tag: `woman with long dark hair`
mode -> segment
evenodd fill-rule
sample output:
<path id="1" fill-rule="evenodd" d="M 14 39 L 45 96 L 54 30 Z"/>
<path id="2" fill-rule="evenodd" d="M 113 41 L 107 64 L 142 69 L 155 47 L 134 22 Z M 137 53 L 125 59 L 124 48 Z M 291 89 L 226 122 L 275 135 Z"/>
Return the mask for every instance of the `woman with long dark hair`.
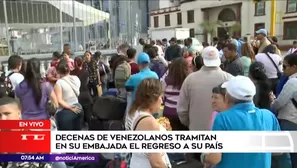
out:
<path id="1" fill-rule="evenodd" d="M 249 69 L 249 75 L 250 79 L 254 82 L 257 90 L 256 94 L 254 97 L 254 104 L 259 108 L 270 109 L 270 105 L 271 101 L 270 102 L 270 97 L 272 93 L 271 84 L 270 86 L 269 80 L 266 75 L 266 71 L 263 63 L 259 62 L 255 61 L 257 62 L 252 63 Z"/>
<path id="2" fill-rule="evenodd" d="M 49 114 L 47 110 L 47 104 L 50 99 L 54 105 L 57 105 L 57 99 L 52 87 L 48 82 L 44 82 L 42 79 L 40 72 L 40 63 L 38 59 L 34 58 L 33 58 L 29 60 L 28 59 L 24 78 L 24 80 L 16 87 L 15 92 L 16 97 L 19 98 L 22 106 L 22 119 L 32 119 L 36 120 L 45 119 L 49 119 Z"/>
<path id="3" fill-rule="evenodd" d="M 163 88 L 165 92 L 164 95 L 164 108 L 163 115 L 168 118 L 171 124 L 172 128 L 172 130 L 187 130 L 187 129 L 180 121 L 176 111 L 178 99 L 181 87 L 185 79 L 188 75 L 189 74 L 188 67 L 188 62 L 183 58 L 178 58 L 174 60 L 173 61 L 169 67 L 168 74 L 165 78 L 165 80 L 162 80 Z"/>
<path id="4" fill-rule="evenodd" d="M 100 78 L 98 66 L 95 60 L 93 59 L 92 54 L 91 52 L 87 51 L 86 51 L 84 55 L 84 62 L 83 67 L 87 72 L 88 70 L 89 76 L 89 80 L 88 87 L 90 92 L 93 97 L 97 97 L 98 96 L 98 92 L 97 85 L 100 84 Z"/>
<path id="5" fill-rule="evenodd" d="M 55 92 L 57 96 L 58 104 L 59 102 L 59 107 L 56 114 L 56 118 L 58 130 L 80 130 L 82 129 L 83 117 L 83 110 L 80 104 L 79 105 L 78 97 L 80 94 L 80 88 L 81 84 L 79 79 L 77 76 L 71 75 L 70 74 L 70 69 L 68 65 L 68 62 L 64 60 L 61 60 L 56 68 L 58 73 L 60 76 L 54 87 Z"/>

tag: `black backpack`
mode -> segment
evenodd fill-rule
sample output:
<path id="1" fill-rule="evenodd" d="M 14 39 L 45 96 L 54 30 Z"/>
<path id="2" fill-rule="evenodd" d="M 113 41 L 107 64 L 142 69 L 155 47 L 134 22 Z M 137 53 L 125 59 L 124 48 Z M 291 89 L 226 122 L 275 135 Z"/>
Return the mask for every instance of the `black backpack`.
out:
<path id="1" fill-rule="evenodd" d="M 15 96 L 13 88 L 13 86 L 10 80 L 10 76 L 14 74 L 14 72 L 12 72 L 7 76 L 5 76 L 5 73 L 2 73 L 0 79 L 0 87 L 1 97 L 3 93 L 4 94 L 3 97 L 4 95 L 14 98 Z"/>
<path id="2" fill-rule="evenodd" d="M 89 129 L 92 130 L 124 130 L 124 118 L 127 104 L 125 100 L 116 97 L 110 96 L 100 96 L 102 97 L 97 97 L 94 101 L 94 102 L 91 119 L 90 120 Z"/>

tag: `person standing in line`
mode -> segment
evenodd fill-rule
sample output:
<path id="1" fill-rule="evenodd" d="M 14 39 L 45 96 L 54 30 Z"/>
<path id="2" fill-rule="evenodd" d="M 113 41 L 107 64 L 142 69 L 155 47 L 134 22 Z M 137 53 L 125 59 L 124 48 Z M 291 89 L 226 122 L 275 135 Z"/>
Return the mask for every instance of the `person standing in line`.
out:
<path id="1" fill-rule="evenodd" d="M 170 46 L 166 49 L 165 54 L 165 59 L 169 62 L 170 62 L 176 58 L 182 57 L 182 50 L 178 44 L 177 46 L 177 39 L 175 38 L 171 38 L 170 42 Z"/>
<path id="2" fill-rule="evenodd" d="M 101 84 L 100 81 L 98 66 L 96 62 L 92 56 L 91 52 L 87 51 L 86 51 L 84 55 L 84 59 L 85 61 L 83 65 L 83 69 L 85 69 L 89 74 L 89 82 L 88 86 L 90 94 L 94 97 L 96 97 L 98 96 L 98 92 L 97 85 Z"/>
<path id="3" fill-rule="evenodd" d="M 257 37 L 256 35 L 256 40 L 259 41 L 259 45 L 257 46 L 258 48 L 258 52 L 256 53 L 263 53 L 263 52 L 265 48 L 266 47 L 272 43 L 268 40 L 267 36 L 268 34 L 268 33 L 266 29 L 258 29 L 260 30 L 256 31 Z"/>
<path id="4" fill-rule="evenodd" d="M 132 105 L 126 116 L 125 122 L 125 126 L 126 130 L 133 131 L 166 131 L 166 128 L 159 124 L 153 115 L 158 112 L 161 106 L 162 102 L 162 86 L 160 82 L 157 78 L 148 78 L 140 81 L 135 94 L 135 99 L 132 104 Z M 133 153 L 129 164 L 130 168 L 139 168 L 141 164 L 141 168 L 171 168 L 171 164 L 169 159 L 166 153 L 147 153 L 146 154 L 144 150 L 143 153 Z"/>
<path id="5" fill-rule="evenodd" d="M 279 48 L 278 39 L 276 36 L 272 36 L 271 39 L 271 44 L 275 45 L 276 47 L 276 54 L 280 55 L 281 56 L 282 56 L 281 52 Z"/>
<path id="6" fill-rule="evenodd" d="M 93 100 L 88 88 L 89 80 L 89 71 L 85 70 L 83 67 L 83 58 L 81 57 L 76 57 L 74 60 L 75 65 L 75 69 L 70 73 L 70 75 L 74 75 L 78 77 L 81 83 L 80 89 L 80 93 L 78 97 L 78 100 L 82 107 L 84 112 L 84 122 L 88 124 L 89 124 L 91 117 L 92 112 Z"/>
<path id="7" fill-rule="evenodd" d="M 55 94 L 56 94 L 59 105 L 59 107 L 55 116 L 56 118 L 57 126 L 58 130 L 81 130 L 83 125 L 83 110 L 80 104 L 79 105 L 78 97 L 80 94 L 80 88 L 81 84 L 79 78 L 76 76 L 70 75 L 70 70 L 68 66 L 68 64 L 65 60 L 61 60 L 58 66 L 57 67 L 57 71 L 59 74 L 61 78 L 57 81 L 54 87 Z"/>
<path id="8" fill-rule="evenodd" d="M 214 46 L 210 46 L 205 48 L 202 52 L 202 56 L 204 65 L 199 71 L 191 73 L 184 81 L 180 90 L 179 99 L 177 105 L 177 113 L 179 117 L 182 124 L 186 126 L 191 130 L 209 130 L 209 122 L 211 119 L 212 112 L 211 101 L 211 92 L 213 88 L 226 81 L 230 80 L 233 76 L 227 72 L 223 71 L 219 67 L 221 63 L 218 50 Z M 199 111 L 196 110 L 199 109 Z"/>
<path id="9" fill-rule="evenodd" d="M 202 68 L 204 64 L 203 63 L 203 59 L 201 55 L 197 55 L 199 56 L 194 57 L 192 61 L 192 65 L 193 69 L 192 71 L 194 72 L 198 71 Z"/>
<path id="10" fill-rule="evenodd" d="M 131 69 L 131 75 L 135 74 L 139 72 L 139 68 L 136 62 L 135 63 L 136 59 L 135 61 L 136 57 L 136 50 L 133 48 L 129 48 L 127 51 L 127 57 L 128 55 L 129 62 Z"/>
<path id="11" fill-rule="evenodd" d="M 297 54 L 289 54 L 291 55 L 287 55 L 284 59 L 283 66 L 284 74 L 288 77 L 288 81 L 286 82 L 277 98 L 271 97 L 272 101 L 271 106 L 272 110 L 278 112 L 278 116 L 277 116 L 279 120 L 281 129 L 283 130 L 296 131 L 297 129 L 297 117 L 296 108 L 292 100 L 294 97 L 294 93 L 296 93 L 297 91 Z M 290 153 L 291 157 L 292 167 L 295 168 L 297 167 L 297 154 L 295 153 Z"/>
<path id="12" fill-rule="evenodd" d="M 275 94 L 277 83 L 278 85 L 279 79 L 282 75 L 282 58 L 280 55 L 276 54 L 276 46 L 272 44 L 270 45 L 268 45 L 263 51 L 263 53 L 258 53 L 256 56 L 256 61 L 262 62 L 264 64 L 266 71 L 266 75 L 269 79 L 271 84 L 271 88 Z"/>
<path id="13" fill-rule="evenodd" d="M 212 89 L 222 83 L 229 80 L 234 76 L 224 71 L 220 68 L 221 62 L 219 56 L 219 52 L 214 46 L 210 46 L 205 48 L 202 52 L 202 56 L 204 65 L 200 70 L 192 73 L 186 78 L 180 90 L 179 99 L 177 105 L 177 113 L 179 117 L 182 124 L 189 128 L 189 130 L 209 130 L 209 123 L 211 122 L 213 110 L 211 105 Z M 200 160 L 200 154 L 198 153 L 193 156 L 195 159 Z"/>
<path id="14" fill-rule="evenodd" d="M 57 73 L 56 68 L 61 58 L 61 56 L 59 52 L 54 52 L 52 56 L 52 60 L 50 66 L 51 66 L 48 71 L 46 76 L 48 81 L 53 85 L 55 84 L 59 77 Z"/>
<path id="15" fill-rule="evenodd" d="M 15 88 L 15 93 L 16 97 L 20 100 L 22 107 L 22 119 L 27 120 L 47 120 L 50 118 L 49 113 L 47 110 L 47 104 L 50 99 L 54 106 L 55 107 L 59 106 L 58 105 L 57 99 L 54 91 L 52 86 L 49 82 L 44 82 L 40 74 L 40 62 L 35 58 L 31 58 L 33 59 L 28 60 L 27 64 L 25 77 L 23 81 Z"/>
<path id="16" fill-rule="evenodd" d="M 149 55 L 150 59 L 150 70 L 156 72 L 160 79 L 165 74 L 167 70 L 167 66 L 164 64 L 162 60 L 161 61 L 157 55 L 157 51 L 156 53 L 157 48 L 155 47 L 153 47 L 149 49 L 146 53 Z"/>
<path id="17" fill-rule="evenodd" d="M 164 92 L 164 105 L 163 116 L 167 117 L 169 120 L 173 131 L 174 130 L 188 130 L 188 128 L 182 124 L 181 123 L 177 113 L 177 105 L 181 88 L 184 81 L 188 75 L 189 74 L 188 67 L 188 63 L 182 58 L 176 58 L 172 63 L 168 71 L 168 75 L 163 79 L 161 79 L 161 82 L 163 86 Z"/>
<path id="18" fill-rule="evenodd" d="M 64 60 L 66 60 L 70 69 L 71 72 L 74 68 L 74 60 L 70 57 L 72 56 L 72 52 L 70 44 L 64 44 L 63 51 L 62 55 Z"/>
<path id="19" fill-rule="evenodd" d="M 270 106 L 271 102 L 270 97 L 273 92 L 272 91 L 271 85 L 268 78 L 265 73 L 266 72 L 265 67 L 263 64 L 264 63 L 259 62 L 255 61 L 257 62 L 252 63 L 249 69 L 249 78 L 252 80 L 256 87 L 256 93 L 254 97 L 254 102 L 255 106 L 262 109 L 266 109 L 270 110 L 271 109 Z"/>
<path id="20" fill-rule="evenodd" d="M 185 51 L 183 56 L 186 61 L 187 61 L 188 65 L 188 70 L 189 72 L 193 72 L 193 68 L 192 63 L 193 60 L 196 56 L 194 52 L 192 51 L 194 50 L 188 49 L 188 51 Z"/>
<path id="21" fill-rule="evenodd" d="M 13 97 L 15 97 L 14 91 L 15 91 L 16 86 L 24 80 L 24 76 L 20 73 L 21 67 L 22 69 L 22 64 L 23 60 L 22 57 L 21 57 L 17 55 L 13 55 L 9 57 L 8 62 L 8 69 L 10 69 L 6 73 L 5 81 L 6 85 L 5 87 L 6 91 L 9 91 L 8 96 Z"/>
<path id="22" fill-rule="evenodd" d="M 229 73 L 233 75 L 234 76 L 240 75 L 244 75 L 244 68 L 243 64 L 240 59 L 237 52 L 237 47 L 233 44 L 229 43 L 231 44 L 226 44 L 223 49 L 224 55 L 226 59 L 226 61 L 224 63 L 224 70 Z"/>
<path id="23" fill-rule="evenodd" d="M 213 37 L 212 46 L 216 47 L 216 49 L 219 42 L 219 38 L 217 37 Z"/>
<path id="24" fill-rule="evenodd" d="M 244 71 L 244 76 L 248 76 L 249 75 L 249 71 L 250 65 L 251 65 L 254 60 L 255 62 L 255 55 L 251 45 L 248 43 L 243 43 L 241 49 L 241 55 L 240 59 L 243 65 Z"/>
<path id="25" fill-rule="evenodd" d="M 152 78 L 159 79 L 158 74 L 150 70 L 149 65 L 150 67 L 150 58 L 148 54 L 143 52 L 137 58 L 137 63 L 139 67 L 140 71 L 139 73 L 130 76 L 130 77 L 126 83 L 125 85 L 126 87 L 127 92 L 132 92 L 132 101 L 134 100 L 135 94 L 136 91 L 138 86 L 142 81 L 143 80 L 147 78 Z"/>
<path id="26" fill-rule="evenodd" d="M 159 44 L 158 46 L 154 40 L 152 42 L 151 40 L 151 45 L 154 45 L 152 46 L 158 48 L 158 50 L 157 55 L 161 57 L 164 57 L 164 52 L 163 51 L 161 46 L 160 48 Z"/>
<path id="27" fill-rule="evenodd" d="M 217 114 L 213 124 L 212 130 L 215 131 L 279 131 L 280 129 L 279 123 L 274 115 L 271 111 L 264 109 L 260 109 L 256 107 L 253 102 L 253 98 L 256 93 L 256 88 L 252 81 L 248 77 L 242 76 L 237 76 L 232 79 L 222 84 L 222 88 L 226 88 L 227 93 L 225 97 L 228 105 L 228 110 L 223 111 Z M 205 164 L 213 165 L 217 168 L 239 168 L 237 167 L 246 168 L 271 168 L 271 163 L 272 153 L 203 153 L 201 156 L 201 162 Z"/>
<path id="28" fill-rule="evenodd" d="M 168 66 L 168 64 L 164 57 L 165 56 L 160 56 L 157 54 L 156 57 L 159 61 L 161 61 L 167 68 Z M 155 47 L 151 47 L 155 50 L 155 54 L 156 53 L 158 53 L 159 49 L 160 48 L 158 48 L 154 46 Z"/>
<path id="29" fill-rule="evenodd" d="M 98 52 L 95 52 L 93 58 L 94 56 L 94 60 L 97 64 L 99 72 L 101 85 L 102 86 L 102 90 L 103 92 L 107 91 L 108 79 L 109 73 L 110 75 L 110 70 L 108 66 L 102 61 L 102 55 L 100 51 L 96 51 Z"/>
<path id="30" fill-rule="evenodd" d="M 293 54 L 297 54 L 297 41 L 293 41 L 293 45 L 292 46 L 288 51 L 286 55 Z"/>
<path id="31" fill-rule="evenodd" d="M 166 51 L 167 47 L 169 47 L 170 45 L 168 42 L 167 38 L 163 38 L 165 39 L 162 39 L 162 40 L 163 45 Z"/>

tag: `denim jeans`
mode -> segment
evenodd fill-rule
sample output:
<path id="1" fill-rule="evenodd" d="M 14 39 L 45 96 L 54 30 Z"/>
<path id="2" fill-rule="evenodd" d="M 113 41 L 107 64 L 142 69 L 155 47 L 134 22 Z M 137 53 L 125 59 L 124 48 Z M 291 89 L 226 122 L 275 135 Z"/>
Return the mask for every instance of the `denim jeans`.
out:
<path id="1" fill-rule="evenodd" d="M 279 125 L 280 123 L 281 130 L 288 131 L 297 131 L 297 124 L 291 122 L 286 120 L 280 119 L 279 120 Z M 292 168 L 297 168 L 297 153 L 290 153 Z"/>
<path id="2" fill-rule="evenodd" d="M 57 111 L 56 117 L 56 121 L 58 130 L 81 130 L 83 126 L 84 115 L 83 113 L 82 106 L 79 104 L 74 104 L 77 106 L 81 109 L 81 112 L 77 114 L 68 109 L 64 109 L 58 112 Z"/>

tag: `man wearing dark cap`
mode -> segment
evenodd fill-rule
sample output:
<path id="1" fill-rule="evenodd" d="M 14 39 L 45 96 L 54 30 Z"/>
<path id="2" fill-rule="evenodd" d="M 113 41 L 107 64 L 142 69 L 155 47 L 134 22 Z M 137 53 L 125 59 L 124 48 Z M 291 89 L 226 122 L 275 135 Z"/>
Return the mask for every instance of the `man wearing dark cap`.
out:
<path id="1" fill-rule="evenodd" d="M 172 37 L 170 41 L 170 45 L 166 50 L 165 55 L 165 59 L 169 62 L 170 62 L 176 58 L 178 58 L 182 56 L 182 51 L 181 47 L 177 44 L 177 40 L 174 36 L 173 39 Z"/>

